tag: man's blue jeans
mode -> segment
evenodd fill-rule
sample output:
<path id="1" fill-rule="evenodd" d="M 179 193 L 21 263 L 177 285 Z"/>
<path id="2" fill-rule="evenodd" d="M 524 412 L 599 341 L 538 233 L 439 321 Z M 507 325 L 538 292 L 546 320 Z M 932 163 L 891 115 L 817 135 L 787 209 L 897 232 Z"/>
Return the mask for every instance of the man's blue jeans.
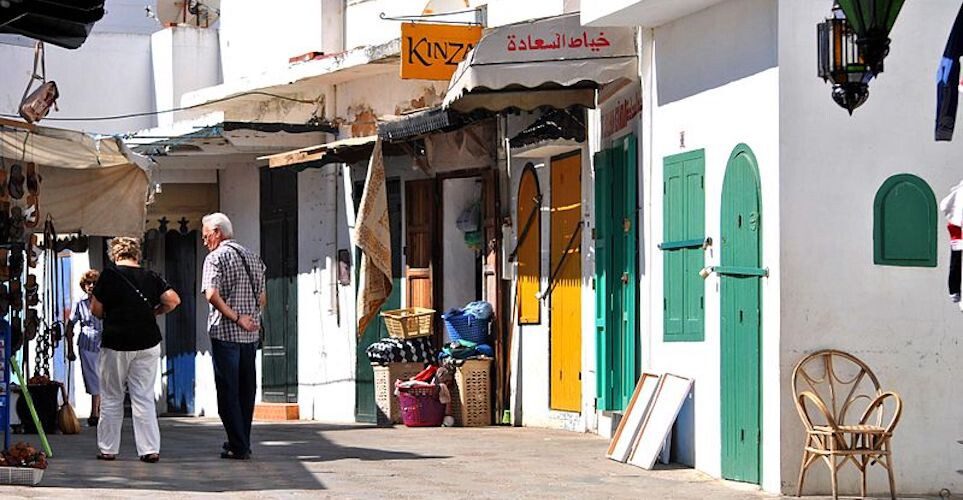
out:
<path id="1" fill-rule="evenodd" d="M 250 435 L 255 403 L 257 381 L 256 376 L 255 359 L 257 343 L 245 343 L 229 342 L 212 339 L 212 356 L 217 394 L 218 412 L 227 435 L 230 451 L 239 455 L 247 454 L 250 450 Z"/>

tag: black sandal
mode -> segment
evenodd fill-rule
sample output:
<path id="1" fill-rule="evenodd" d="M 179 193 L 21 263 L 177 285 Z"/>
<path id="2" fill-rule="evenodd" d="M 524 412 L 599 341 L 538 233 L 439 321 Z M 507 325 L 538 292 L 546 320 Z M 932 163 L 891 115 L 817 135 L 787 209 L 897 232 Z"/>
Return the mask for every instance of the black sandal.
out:
<path id="1" fill-rule="evenodd" d="M 221 453 L 219 458 L 225 459 L 244 460 L 248 460 L 252 457 L 249 453 L 243 454 L 239 454 L 229 450 Z"/>
<path id="2" fill-rule="evenodd" d="M 99 452 L 96 456 L 97 459 L 100 460 L 108 461 L 112 461 L 116 460 L 116 455 L 108 454 L 101 452 Z"/>
<path id="3" fill-rule="evenodd" d="M 157 463 L 159 460 L 159 454 L 155 453 L 144 455 L 143 455 L 139 457 L 142 462 L 149 463 Z"/>

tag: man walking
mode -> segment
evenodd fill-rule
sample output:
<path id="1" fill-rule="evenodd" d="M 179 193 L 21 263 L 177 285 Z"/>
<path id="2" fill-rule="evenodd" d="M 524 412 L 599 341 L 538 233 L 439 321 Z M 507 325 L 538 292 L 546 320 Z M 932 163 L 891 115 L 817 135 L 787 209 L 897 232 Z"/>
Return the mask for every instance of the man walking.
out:
<path id="1" fill-rule="evenodd" d="M 229 440 L 224 443 L 221 459 L 250 459 L 250 435 L 255 402 L 256 386 L 255 356 L 260 338 L 261 311 L 266 304 L 265 281 L 265 265 L 257 255 L 234 241 L 231 221 L 223 213 L 212 213 L 202 219 L 202 235 L 204 244 L 210 252 L 205 259 L 203 267 L 202 289 L 210 305 L 208 323 L 217 394 L 218 412 Z"/>

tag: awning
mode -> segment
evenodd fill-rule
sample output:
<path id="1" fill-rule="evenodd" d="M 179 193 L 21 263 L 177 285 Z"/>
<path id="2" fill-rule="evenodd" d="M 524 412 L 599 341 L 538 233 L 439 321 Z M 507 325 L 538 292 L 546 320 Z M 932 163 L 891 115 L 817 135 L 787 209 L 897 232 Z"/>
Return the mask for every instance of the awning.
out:
<path id="1" fill-rule="evenodd" d="M 556 140 L 570 140 L 580 143 L 586 140 L 585 119 L 585 110 L 564 110 L 554 109 L 543 114 L 530 125 L 510 139 L 509 143 L 512 148 L 520 148 L 547 141 Z"/>
<path id="2" fill-rule="evenodd" d="M 45 0 L 47 1 L 0 2 L 0 33 L 15 33 L 70 49 L 77 49 L 84 43 L 94 24 L 105 15 L 104 0 Z"/>
<path id="3" fill-rule="evenodd" d="M 378 137 L 377 135 L 373 135 L 339 140 L 323 144 L 277 154 L 259 157 L 258 160 L 267 160 L 270 168 L 295 167 L 301 170 L 314 167 L 319 167 L 331 163 L 353 163 L 368 158 Z"/>
<path id="4" fill-rule="evenodd" d="M 578 12 L 564 15 L 498 27 L 487 33 L 476 47 L 458 67 L 450 83 L 442 106 L 464 112 L 480 108 L 497 111 L 513 108 L 531 110 L 544 106 L 567 108 L 574 105 L 594 108 L 596 88 L 621 79 L 638 79 L 638 59 L 633 28 L 592 28 L 580 26 Z"/>
<path id="5" fill-rule="evenodd" d="M 398 116 L 387 116 L 379 118 L 378 127 L 378 134 L 384 141 L 406 141 L 429 134 L 452 131 L 478 121 L 491 117 L 492 113 L 482 110 L 465 114 L 438 106 Z"/>
<path id="6" fill-rule="evenodd" d="M 146 208 L 149 194 L 152 163 L 150 159 L 134 153 L 118 137 L 97 137 L 75 131 L 30 125 L 20 122 L 0 119 L 0 162 L 5 170 L 15 164 L 35 163 L 41 176 L 39 203 L 42 218 L 53 217 L 56 230 L 61 233 L 80 233 L 97 236 L 143 236 Z"/>

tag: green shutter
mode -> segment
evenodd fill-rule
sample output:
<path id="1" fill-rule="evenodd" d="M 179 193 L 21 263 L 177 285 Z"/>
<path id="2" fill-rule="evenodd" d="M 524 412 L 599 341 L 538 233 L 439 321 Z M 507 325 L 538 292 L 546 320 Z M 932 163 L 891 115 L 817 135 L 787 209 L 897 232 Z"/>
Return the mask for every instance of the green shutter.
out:
<path id="1" fill-rule="evenodd" d="M 596 304 L 596 365 L 598 370 L 597 379 L 597 408 L 608 409 L 612 399 L 611 386 L 612 382 L 610 374 L 611 358 L 606 332 L 609 324 L 611 300 L 608 296 L 609 290 L 609 262 L 611 202 L 610 197 L 610 179 L 611 169 L 609 163 L 610 156 L 608 150 L 602 150 L 595 154 L 595 229 L 594 233 L 595 245 L 595 270 L 596 280 L 595 284 Z"/>
<path id="2" fill-rule="evenodd" d="M 664 158 L 664 241 L 662 245 L 664 265 L 664 340 L 669 341 L 700 341 L 704 339 L 704 282 L 699 273 L 704 266 L 704 253 L 700 245 L 705 235 L 704 150 L 691 152 Z"/>
<path id="3" fill-rule="evenodd" d="M 880 265 L 923 267 L 936 267 L 937 263 L 936 249 L 937 243 L 937 208 L 934 194 L 925 181 L 915 175 L 907 174 L 898 174 L 887 179 L 877 192 L 874 203 L 874 263 Z"/>

